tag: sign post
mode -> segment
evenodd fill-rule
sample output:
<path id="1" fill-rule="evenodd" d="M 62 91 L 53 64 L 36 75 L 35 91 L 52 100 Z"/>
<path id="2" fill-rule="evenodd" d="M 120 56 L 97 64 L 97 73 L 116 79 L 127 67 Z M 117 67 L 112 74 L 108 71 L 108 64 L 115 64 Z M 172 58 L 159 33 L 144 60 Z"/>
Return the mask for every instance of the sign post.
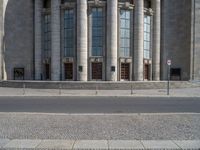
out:
<path id="1" fill-rule="evenodd" d="M 170 93 L 170 74 L 171 64 L 172 64 L 171 60 L 167 60 L 168 70 L 168 76 L 167 74 L 168 78 L 167 91 L 167 95 L 171 94 Z"/>

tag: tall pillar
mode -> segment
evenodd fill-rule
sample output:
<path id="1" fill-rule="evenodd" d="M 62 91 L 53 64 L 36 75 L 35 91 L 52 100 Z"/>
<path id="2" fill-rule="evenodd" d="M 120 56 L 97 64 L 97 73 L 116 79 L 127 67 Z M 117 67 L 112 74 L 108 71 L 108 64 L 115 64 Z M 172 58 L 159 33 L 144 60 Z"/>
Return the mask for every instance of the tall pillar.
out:
<path id="1" fill-rule="evenodd" d="M 118 68 L 117 67 L 117 59 L 118 41 L 118 6 L 118 0 L 108 0 L 107 3 L 107 80 L 110 81 L 117 81 Z"/>
<path id="2" fill-rule="evenodd" d="M 1 45 L 0 50 L 1 53 L 0 56 L 1 54 L 0 58 L 1 62 L 0 63 L 1 68 L 0 70 L 1 74 L 0 77 L 1 75 L 0 79 L 5 80 L 7 80 L 7 75 L 5 61 L 5 40 L 4 42 L 5 38 L 5 18 L 6 10 L 8 2 L 8 0 L 1 0 L 0 5 L 1 3 L 1 9 L 0 7 L 1 15 L 1 22 L 0 20 L 1 24 L 1 40 L 0 47 Z"/>
<path id="3" fill-rule="evenodd" d="M 77 0 L 77 80 L 80 81 L 87 81 L 88 79 L 88 40 L 87 36 L 88 38 L 87 16 L 87 0 Z"/>
<path id="4" fill-rule="evenodd" d="M 3 1 L 0 1 L 0 80 L 2 80 L 3 71 L 2 66 L 2 61 L 3 63 L 2 59 L 3 55 L 2 56 L 3 52 L 2 54 L 3 50 Z"/>
<path id="5" fill-rule="evenodd" d="M 153 43 L 152 60 L 153 77 L 153 80 L 158 81 L 160 80 L 160 47 L 161 39 L 160 41 L 161 35 L 161 4 L 160 0 L 152 0 L 152 4 L 154 13 L 153 20 Z"/>
<path id="6" fill-rule="evenodd" d="M 42 9 L 43 5 L 42 0 L 35 0 L 35 80 L 41 80 L 42 68 Z"/>
<path id="7" fill-rule="evenodd" d="M 51 41 L 52 39 L 51 44 L 51 80 L 54 81 L 59 81 L 61 78 L 61 62 L 60 57 L 61 53 L 60 46 L 60 0 L 51 0 Z"/>
<path id="8" fill-rule="evenodd" d="M 143 81 L 144 79 L 143 74 L 144 70 L 144 66 L 143 62 L 144 56 L 143 57 L 144 53 L 144 0 L 135 0 L 135 8 L 134 13 L 135 17 L 134 32 L 134 80 L 137 81 Z"/>

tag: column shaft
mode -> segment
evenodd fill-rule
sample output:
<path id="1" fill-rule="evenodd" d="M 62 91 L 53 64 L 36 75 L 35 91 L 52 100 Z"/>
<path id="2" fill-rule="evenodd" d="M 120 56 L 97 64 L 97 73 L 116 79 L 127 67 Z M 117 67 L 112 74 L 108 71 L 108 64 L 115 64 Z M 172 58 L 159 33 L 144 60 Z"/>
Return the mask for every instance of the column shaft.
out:
<path id="1" fill-rule="evenodd" d="M 35 63 L 35 80 L 39 80 L 41 79 L 42 69 L 42 0 L 35 0 L 35 61 L 34 59 Z"/>
<path id="2" fill-rule="evenodd" d="M 87 0 L 77 0 L 77 80 L 82 81 L 87 81 L 88 79 L 88 32 L 87 15 Z"/>
<path id="3" fill-rule="evenodd" d="M 160 9 L 161 5 L 160 0 L 152 0 L 153 6 L 154 15 L 153 18 L 153 49 L 152 54 L 153 76 L 153 80 L 158 81 L 160 80 L 160 45 L 161 39 L 160 41 L 161 35 L 161 7 Z"/>
<path id="4" fill-rule="evenodd" d="M 144 23 L 144 0 L 135 0 L 135 15 L 134 34 L 134 80 L 139 81 L 145 80 L 144 79 L 143 75 L 144 67 L 143 61 L 144 57 Z"/>
<path id="5" fill-rule="evenodd" d="M 3 48 L 3 1 L 0 1 L 0 80 L 2 80 L 3 71 L 2 66 L 2 62 L 3 54 L 2 56 Z"/>
<path id="6" fill-rule="evenodd" d="M 107 65 L 107 80 L 110 81 L 117 81 L 118 68 L 117 65 L 117 59 L 118 41 L 118 6 L 118 0 L 108 0 L 107 3 Z M 111 70 L 112 67 L 114 69 L 115 66 L 115 70 Z"/>
<path id="7" fill-rule="evenodd" d="M 60 0 L 51 0 L 51 33 L 51 66 L 51 80 L 55 81 L 59 81 L 61 77 L 61 70 L 60 51 L 61 53 L 60 48 Z"/>

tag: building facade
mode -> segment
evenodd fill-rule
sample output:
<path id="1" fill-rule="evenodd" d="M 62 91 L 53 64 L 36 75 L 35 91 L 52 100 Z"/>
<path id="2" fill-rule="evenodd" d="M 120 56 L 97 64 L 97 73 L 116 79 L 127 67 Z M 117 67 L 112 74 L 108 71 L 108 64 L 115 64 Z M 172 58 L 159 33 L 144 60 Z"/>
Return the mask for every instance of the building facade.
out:
<path id="1" fill-rule="evenodd" d="M 0 0 L 0 7 L 0 79 L 5 80 L 42 80 L 65 81 L 155 81 L 166 80 L 168 71 L 167 60 L 171 60 L 170 76 L 172 80 L 200 80 L 200 44 L 199 46 L 200 28 L 199 24 L 200 16 L 200 0 L 16 0 Z"/>

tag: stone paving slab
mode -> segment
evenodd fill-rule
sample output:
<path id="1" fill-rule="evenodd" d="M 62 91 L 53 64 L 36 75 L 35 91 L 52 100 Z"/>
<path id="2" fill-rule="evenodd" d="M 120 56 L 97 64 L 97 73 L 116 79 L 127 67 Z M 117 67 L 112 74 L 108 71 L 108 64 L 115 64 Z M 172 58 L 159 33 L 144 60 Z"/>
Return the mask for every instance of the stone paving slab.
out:
<path id="1" fill-rule="evenodd" d="M 17 140 L 13 140 L 9 142 L 9 143 L 4 146 L 3 147 L 3 148 L 7 148 L 12 149 L 10 148 L 21 149 L 32 149 L 37 147 L 41 142 L 41 140 L 27 140 L 23 139 L 25 140 L 21 140 L 15 139 Z"/>
<path id="2" fill-rule="evenodd" d="M 141 143 L 142 142 L 146 150 L 147 149 L 177 149 L 181 148 L 176 145 L 176 144 L 169 140 L 163 141 L 150 140 L 148 141 L 145 140 L 144 142 L 142 139 Z"/>
<path id="3" fill-rule="evenodd" d="M 139 149 L 144 149 L 144 147 L 140 141 L 126 140 L 128 141 L 122 140 L 113 140 L 109 141 L 109 149 L 112 150 L 119 150 L 124 149 L 128 150 Z"/>
<path id="4" fill-rule="evenodd" d="M 76 150 L 107 150 L 108 148 L 108 141 L 106 140 L 79 140 L 81 141 L 76 141 L 74 146 L 73 149 Z"/>
<path id="5" fill-rule="evenodd" d="M 0 147 L 0 149 L 7 150 L 14 149 L 14 150 L 18 149 L 20 150 L 24 149 L 28 150 L 32 149 L 37 150 L 85 150 L 136 150 L 134 149 L 143 150 L 147 149 L 152 150 L 158 149 L 160 150 L 164 150 L 168 149 L 173 150 L 178 150 L 182 149 L 183 150 L 188 149 L 186 150 L 192 149 L 199 150 L 200 148 L 200 140 L 193 140 L 195 141 L 189 140 L 176 141 L 168 140 L 117 140 L 77 140 L 79 141 L 71 140 L 19 140 L 17 139 L 9 141 L 8 139 L 1 139 L 1 141 L 5 141 L 9 143 L 2 147 Z"/>
<path id="6" fill-rule="evenodd" d="M 0 148 L 7 144 L 7 143 L 11 141 L 8 139 L 0 139 Z"/>
<path id="7" fill-rule="evenodd" d="M 39 149 L 49 149 L 64 150 L 71 150 L 75 142 L 74 140 L 69 141 L 71 140 L 42 140 L 42 142 L 36 147 Z"/>
<path id="8" fill-rule="evenodd" d="M 187 141 L 189 140 L 185 141 L 187 140 L 184 140 L 180 141 L 174 141 L 174 143 L 175 143 L 183 149 L 198 149 L 199 150 L 200 148 L 200 141 L 199 140 Z"/>

